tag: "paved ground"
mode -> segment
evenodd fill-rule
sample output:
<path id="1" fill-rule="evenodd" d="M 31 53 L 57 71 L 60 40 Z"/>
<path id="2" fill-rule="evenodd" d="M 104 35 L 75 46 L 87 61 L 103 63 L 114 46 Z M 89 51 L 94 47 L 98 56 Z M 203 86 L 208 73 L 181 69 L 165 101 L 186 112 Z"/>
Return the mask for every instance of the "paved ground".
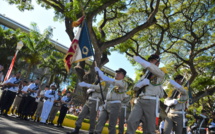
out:
<path id="1" fill-rule="evenodd" d="M 31 121 L 27 121 L 21 120 L 11 116 L 7 117 L 0 115 L 0 134 L 66 134 L 66 132 L 69 132 L 73 130 L 73 128 L 66 127 L 62 128 L 60 128 L 53 126 L 49 125 L 45 125 L 35 122 Z M 88 132 L 86 131 L 81 131 L 80 134 L 88 134 Z"/>

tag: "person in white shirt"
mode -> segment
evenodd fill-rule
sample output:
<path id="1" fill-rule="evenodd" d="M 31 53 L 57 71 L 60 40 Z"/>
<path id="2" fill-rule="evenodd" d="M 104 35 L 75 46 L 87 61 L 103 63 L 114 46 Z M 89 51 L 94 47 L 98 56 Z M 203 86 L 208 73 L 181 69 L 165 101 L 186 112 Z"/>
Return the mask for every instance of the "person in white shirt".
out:
<path id="1" fill-rule="evenodd" d="M 57 127 L 59 127 L 63 128 L 62 124 L 67 112 L 71 105 L 72 101 L 71 96 L 71 92 L 67 92 L 66 96 L 63 96 L 61 100 L 62 105 L 60 110 L 60 114 L 57 122 Z"/>
<path id="2" fill-rule="evenodd" d="M 44 95 L 45 99 L 43 106 L 42 112 L 40 118 L 41 118 L 40 123 L 46 124 L 46 121 L 48 117 L 54 103 L 55 97 L 57 96 L 57 92 L 55 91 L 56 89 L 56 83 L 55 85 L 54 83 L 50 85 L 50 87 L 51 89 L 46 91 Z"/>
<path id="3" fill-rule="evenodd" d="M 28 120 L 28 116 L 32 115 L 31 114 L 32 105 L 34 104 L 37 94 L 39 90 L 39 84 L 40 80 L 38 77 L 33 84 L 32 82 L 28 87 L 27 92 L 26 96 L 27 94 L 27 96 L 23 105 L 23 108 L 21 114 L 22 112 L 23 118 L 24 120 Z"/>
<path id="4" fill-rule="evenodd" d="M 29 83 L 27 81 L 23 81 L 22 84 L 22 88 L 19 89 L 15 99 L 14 100 L 11 110 L 12 115 L 14 115 L 18 114 L 18 109 L 20 104 L 22 100 L 22 90 L 24 87 L 28 87 L 26 85 Z"/>
<path id="5" fill-rule="evenodd" d="M 28 86 L 28 84 L 29 86 L 28 81 L 23 81 L 23 87 L 21 91 L 21 95 L 22 95 L 20 103 L 17 109 L 18 118 L 21 118 L 22 115 L 23 105 L 25 101 L 26 97 L 25 93 L 26 94 L 27 94 Z"/>
<path id="6" fill-rule="evenodd" d="M 53 106 L 49 115 L 48 122 L 49 120 L 49 125 L 54 125 L 54 123 L 53 122 L 58 111 L 60 110 L 61 106 L 61 100 L 62 96 L 61 95 L 61 91 L 58 91 L 58 93 L 56 97 L 55 98 Z"/>
<path id="7" fill-rule="evenodd" d="M 102 110 L 100 113 L 97 125 L 96 125 L 94 133 L 97 134 L 101 134 L 103 128 L 108 119 L 109 121 L 109 125 L 108 129 L 110 134 L 115 134 L 116 132 L 116 127 L 118 117 L 121 110 L 121 102 L 124 98 L 124 93 L 126 92 L 127 88 L 127 83 L 124 79 L 126 75 L 126 71 L 122 68 L 119 68 L 119 69 L 115 71 L 115 79 L 110 78 L 103 73 L 98 67 L 95 67 L 95 71 L 98 72 L 99 76 L 102 80 L 107 82 L 107 83 L 111 85 L 108 88 L 107 94 L 106 96 L 106 100 Z"/>
<path id="8" fill-rule="evenodd" d="M 7 86 L 8 89 L 6 93 L 5 92 L 4 101 L 2 103 L 1 107 L 1 111 L 3 115 L 8 116 L 7 114 L 15 98 L 17 92 L 19 88 L 20 82 L 20 80 L 21 72 L 17 72 L 19 73 L 16 73 L 15 77 L 13 77 L 3 83 L 4 86 Z M 4 111 L 5 109 L 5 113 Z"/>
<path id="9" fill-rule="evenodd" d="M 38 96 L 37 101 L 39 101 L 37 107 L 35 114 L 35 118 L 34 121 L 39 122 L 40 120 L 40 118 L 43 106 L 44 100 L 44 95 L 47 90 L 49 90 L 49 86 L 48 85 L 43 89 L 45 90 L 40 91 L 40 92 Z"/>

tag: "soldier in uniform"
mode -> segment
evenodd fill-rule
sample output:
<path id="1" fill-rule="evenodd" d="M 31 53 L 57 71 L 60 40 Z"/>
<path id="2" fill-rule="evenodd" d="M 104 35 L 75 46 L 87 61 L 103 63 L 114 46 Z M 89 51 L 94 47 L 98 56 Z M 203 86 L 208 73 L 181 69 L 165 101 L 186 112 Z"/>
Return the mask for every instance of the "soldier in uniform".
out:
<path id="1" fill-rule="evenodd" d="M 199 134 L 206 134 L 206 129 L 208 125 L 209 118 L 207 116 L 207 111 L 206 110 L 202 110 L 200 115 L 196 115 L 196 112 L 194 116 L 194 117 L 196 120 L 195 124 L 192 128 L 192 130 L 191 128 L 192 133 Z"/>
<path id="2" fill-rule="evenodd" d="M 90 118 L 90 123 L 89 134 L 93 134 L 95 128 L 97 112 L 98 110 L 100 100 L 102 100 L 101 91 L 100 93 L 100 88 L 99 84 L 95 85 L 86 83 L 84 82 L 80 82 L 79 85 L 81 87 L 85 87 L 90 88 L 87 90 L 88 98 L 88 99 L 82 109 L 81 113 L 79 115 L 77 120 L 75 124 L 76 125 L 75 130 L 71 133 L 66 133 L 69 134 L 78 134 L 81 127 L 81 125 L 84 119 L 88 114 Z M 106 88 L 104 87 L 107 87 L 105 82 L 101 82 L 101 83 L 103 90 L 104 92 Z M 103 92 L 103 95 L 107 93 Z"/>
<path id="3" fill-rule="evenodd" d="M 24 120 L 28 120 L 28 116 L 32 115 L 31 114 L 32 105 L 34 104 L 37 94 L 39 90 L 39 83 L 40 81 L 38 77 L 33 84 L 32 82 L 28 87 L 27 92 L 27 94 L 25 94 L 26 98 L 22 101 L 24 101 L 23 106 L 23 110 L 22 108 L 21 114 L 24 116 L 22 117 Z"/>
<path id="4" fill-rule="evenodd" d="M 40 91 L 40 92 L 37 99 L 38 101 L 37 110 L 36 108 L 35 116 L 35 120 L 33 121 L 39 122 L 42 110 L 44 101 L 44 95 L 47 90 L 49 90 L 49 86 L 47 86 L 49 85 L 45 86 L 45 89 Z"/>
<path id="5" fill-rule="evenodd" d="M 116 69 L 115 79 L 110 78 L 104 75 L 104 73 L 97 67 L 95 67 L 95 71 L 97 71 L 99 75 L 99 76 L 102 80 L 107 82 L 107 83 L 111 85 L 108 88 L 107 94 L 106 97 L 106 101 L 101 112 L 94 132 L 97 134 L 101 134 L 102 132 L 102 130 L 107 120 L 109 119 L 109 125 L 108 130 L 109 128 L 109 134 L 115 134 L 116 132 L 116 128 L 115 128 L 117 121 L 121 108 L 121 102 L 124 98 L 124 93 L 126 92 L 127 88 L 127 84 L 124 80 L 125 74 L 126 76 L 126 72 L 124 69 L 120 68 L 117 70 Z"/>
<path id="6" fill-rule="evenodd" d="M 156 122 L 155 124 L 157 114 L 158 112 L 159 97 L 163 97 L 164 94 L 163 89 L 160 83 L 164 80 L 165 73 L 158 68 L 160 61 L 160 57 L 154 54 L 149 57 L 147 61 L 143 59 L 138 56 L 133 57 L 135 61 L 139 63 L 150 72 L 145 73 L 147 74 L 146 75 L 141 78 L 135 85 L 133 89 L 135 91 L 140 91 L 138 90 L 145 86 L 144 90 L 140 92 L 139 97 L 138 95 L 137 101 L 129 116 L 127 123 L 127 134 L 134 134 L 140 122 L 140 119 L 143 123 L 143 130 L 145 134 L 155 134 L 156 126 Z M 149 75 L 148 74 L 151 74 L 151 76 Z M 145 76 L 147 75 L 148 77 Z"/>
<path id="7" fill-rule="evenodd" d="M 62 124 L 67 112 L 70 107 L 72 102 L 71 93 L 72 92 L 67 92 L 65 97 L 64 95 L 61 100 L 62 105 L 60 111 L 59 117 L 57 121 L 57 127 L 59 127 L 63 128 Z"/>
<path id="8" fill-rule="evenodd" d="M 25 101 L 28 88 L 28 81 L 23 81 L 23 86 L 21 91 L 21 95 L 22 95 L 20 103 L 17 109 L 18 117 L 19 118 L 23 117 L 22 116 L 23 104 L 24 106 Z"/>
<path id="9" fill-rule="evenodd" d="M 20 84 L 20 80 L 21 72 L 17 72 L 19 73 L 16 73 L 15 77 L 13 77 L 3 83 L 3 86 L 7 86 L 8 90 L 6 92 L 4 97 L 4 101 L 2 102 L 1 109 L 1 113 L 2 111 L 3 115 L 8 116 L 7 114 L 12 104 L 19 89 Z M 4 111 L 5 109 L 5 113 Z"/>
<path id="10" fill-rule="evenodd" d="M 18 109 L 22 99 L 22 90 L 21 92 L 22 88 L 20 88 L 17 93 L 16 98 L 14 100 L 11 111 L 12 115 L 16 115 L 14 114 L 18 113 Z M 23 87 L 27 84 L 25 80 L 24 82 L 22 82 Z"/>
<path id="11" fill-rule="evenodd" d="M 53 122 L 56 115 L 59 110 L 60 110 L 61 106 L 61 100 L 62 96 L 61 95 L 61 91 L 58 91 L 58 93 L 56 97 L 55 98 L 53 106 L 49 115 L 48 122 L 49 120 L 49 125 L 54 125 Z"/>
<path id="12" fill-rule="evenodd" d="M 41 123 L 45 124 L 47 119 L 48 119 L 48 117 L 54 103 L 54 99 L 55 100 L 57 96 L 57 92 L 55 91 L 56 89 L 56 84 L 52 83 L 50 86 L 51 89 L 46 91 L 44 95 L 45 99 L 43 106 L 42 112 L 40 117 L 41 117 L 40 123 Z"/>
<path id="13" fill-rule="evenodd" d="M 127 114 L 126 116 L 127 111 L 127 107 L 129 104 L 131 97 L 129 95 L 125 94 L 125 96 L 123 100 L 122 101 L 121 111 L 119 117 L 119 125 L 118 123 L 119 129 L 119 134 L 124 134 L 124 125 L 126 122 Z"/>
<path id="14" fill-rule="evenodd" d="M 176 94 L 175 98 L 168 99 L 170 98 L 165 99 L 164 104 L 170 107 L 170 109 L 167 114 L 167 116 L 165 120 L 164 127 L 164 134 L 170 134 L 172 129 L 173 130 L 174 130 L 176 134 L 182 134 L 183 128 L 183 120 L 185 120 L 185 110 L 186 106 L 185 104 L 188 98 L 188 94 L 187 90 L 186 90 L 181 86 L 183 81 L 183 77 L 182 75 L 178 75 L 173 79 L 175 80 L 170 80 L 170 84 L 174 86 L 176 91 L 179 93 L 177 94 Z"/>

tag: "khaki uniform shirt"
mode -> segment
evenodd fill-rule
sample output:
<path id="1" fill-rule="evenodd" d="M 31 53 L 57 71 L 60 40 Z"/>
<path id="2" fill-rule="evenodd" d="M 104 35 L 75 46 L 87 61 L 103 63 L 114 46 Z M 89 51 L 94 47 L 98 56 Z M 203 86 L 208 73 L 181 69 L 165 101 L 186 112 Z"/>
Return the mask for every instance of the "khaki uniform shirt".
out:
<path id="1" fill-rule="evenodd" d="M 160 84 L 164 79 L 165 73 L 159 69 L 156 65 L 152 64 L 151 63 L 150 67 L 147 68 L 149 71 L 153 73 L 153 75 L 155 75 L 156 76 L 154 80 L 154 84 L 159 84 L 157 85 L 152 85 L 151 83 L 147 86 L 145 88 L 145 93 L 142 92 L 139 96 L 141 97 L 142 96 L 157 96 L 157 95 L 161 98 L 162 98 L 164 94 L 162 86 Z M 142 76 L 140 80 L 137 83 L 142 81 L 145 77 L 145 76 L 146 75 Z M 134 90 L 138 90 L 139 89 L 135 87 L 136 85 L 134 86 Z"/>
<path id="2" fill-rule="evenodd" d="M 109 86 L 106 98 L 107 101 L 113 101 L 118 100 L 122 101 L 124 99 L 126 90 L 127 88 L 127 83 L 123 80 L 116 80 L 112 83 L 110 83 L 110 86 Z"/>
<path id="3" fill-rule="evenodd" d="M 176 111 L 180 111 L 185 110 L 185 102 L 186 102 L 188 98 L 188 94 L 187 90 L 186 90 L 182 87 L 178 89 L 175 90 L 178 90 L 180 93 L 177 100 L 178 100 L 178 103 L 174 106 L 174 110 Z"/>
<path id="4" fill-rule="evenodd" d="M 102 99 L 100 88 L 99 84 L 95 85 L 91 85 L 90 88 L 95 89 L 95 90 L 90 97 L 97 99 L 96 98 Z M 101 83 L 104 99 L 106 99 L 106 96 L 108 88 L 110 84 L 106 83 L 108 82 L 102 81 Z"/>

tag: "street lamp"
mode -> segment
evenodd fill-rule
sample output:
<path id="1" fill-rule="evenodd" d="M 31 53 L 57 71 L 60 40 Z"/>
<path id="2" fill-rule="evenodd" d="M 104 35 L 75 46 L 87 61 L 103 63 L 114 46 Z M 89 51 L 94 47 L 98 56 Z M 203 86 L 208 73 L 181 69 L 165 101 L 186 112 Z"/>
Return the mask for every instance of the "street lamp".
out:
<path id="1" fill-rule="evenodd" d="M 21 49 L 23 47 L 23 43 L 24 42 L 20 41 L 17 43 L 16 52 L 13 58 L 9 68 L 5 77 L 4 81 L 6 81 L 9 77 L 12 71 L 16 58 L 16 57 L 18 53 Z"/>
<path id="2" fill-rule="evenodd" d="M 20 40 L 17 44 L 16 50 L 19 50 L 17 51 L 21 50 L 21 49 L 23 46 L 23 42 L 21 41 Z"/>

